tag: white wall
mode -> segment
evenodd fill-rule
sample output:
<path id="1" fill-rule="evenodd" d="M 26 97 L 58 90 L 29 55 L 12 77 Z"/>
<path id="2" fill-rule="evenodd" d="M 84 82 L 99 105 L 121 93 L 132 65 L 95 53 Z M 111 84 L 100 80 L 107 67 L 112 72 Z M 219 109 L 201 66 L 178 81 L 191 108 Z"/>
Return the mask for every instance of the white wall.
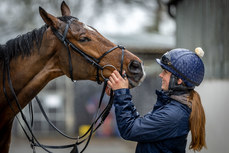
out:
<path id="1" fill-rule="evenodd" d="M 200 86 L 196 88 L 196 91 L 200 94 L 203 106 L 205 110 L 206 118 L 206 139 L 208 150 L 204 149 L 200 152 L 203 153 L 228 153 L 229 151 L 229 118 L 228 120 L 229 114 L 229 80 L 205 80 Z M 189 133 L 188 146 L 190 143 L 190 135 Z M 188 150 L 188 147 L 187 149 L 187 153 L 191 153 L 193 151 Z"/>

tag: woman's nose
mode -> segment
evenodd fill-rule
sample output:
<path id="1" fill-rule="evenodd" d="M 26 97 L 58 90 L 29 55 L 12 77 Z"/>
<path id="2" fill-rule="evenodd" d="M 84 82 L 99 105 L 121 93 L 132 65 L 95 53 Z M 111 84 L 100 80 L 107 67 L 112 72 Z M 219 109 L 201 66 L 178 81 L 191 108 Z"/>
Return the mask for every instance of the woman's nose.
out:
<path id="1" fill-rule="evenodd" d="M 162 71 L 159 75 L 159 77 L 163 78 L 161 77 L 163 77 Z"/>

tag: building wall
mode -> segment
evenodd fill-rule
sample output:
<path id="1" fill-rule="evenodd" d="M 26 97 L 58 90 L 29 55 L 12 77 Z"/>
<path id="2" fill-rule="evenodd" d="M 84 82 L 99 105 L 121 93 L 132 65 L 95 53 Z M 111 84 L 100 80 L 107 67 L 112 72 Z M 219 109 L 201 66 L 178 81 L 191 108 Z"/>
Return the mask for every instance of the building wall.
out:
<path id="1" fill-rule="evenodd" d="M 205 55 L 203 59 L 206 66 L 206 78 L 218 78 L 216 79 L 225 78 L 229 79 L 229 29 L 228 31 L 229 23 L 229 0 L 219 0 L 221 1 L 213 0 L 183 0 L 178 3 L 176 11 L 177 35 L 176 34 L 177 42 L 177 47 L 183 47 L 188 49 L 193 50 L 197 47 L 201 46 L 205 52 Z"/>
<path id="2" fill-rule="evenodd" d="M 229 149 L 228 143 L 229 139 L 229 134 L 228 130 L 229 126 L 229 121 L 226 119 L 229 114 L 227 109 L 229 104 L 228 103 L 229 95 L 228 97 L 229 83 L 229 34 L 229 0 L 181 0 L 176 6 L 177 40 L 176 46 L 186 48 L 193 50 L 197 47 L 202 47 L 205 52 L 203 59 L 205 66 L 205 77 L 203 83 L 198 87 L 196 89 L 201 96 L 202 102 L 206 115 L 206 132 L 207 150 L 203 149 L 200 153 L 213 153 L 218 152 L 223 153 L 227 153 Z M 190 142 L 190 136 L 189 134 L 188 145 Z M 187 146 L 187 152 L 189 153 L 192 151 L 189 151 Z"/>
<path id="3" fill-rule="evenodd" d="M 229 144 L 228 146 L 229 138 L 229 122 L 227 118 L 228 118 L 229 114 L 228 107 L 229 109 L 229 101 L 228 103 L 229 95 L 228 93 L 229 89 L 229 81 L 225 80 L 219 80 L 213 79 L 215 80 L 205 80 L 201 85 L 201 86 L 196 88 L 196 91 L 200 94 L 206 117 L 206 141 L 208 150 L 204 149 L 199 153 L 228 153 L 229 149 Z M 189 145 L 191 141 L 190 137 L 190 133 L 189 136 L 188 141 L 188 145 Z M 193 151 L 188 150 L 188 147 L 187 149 L 187 153 L 191 153 Z"/>

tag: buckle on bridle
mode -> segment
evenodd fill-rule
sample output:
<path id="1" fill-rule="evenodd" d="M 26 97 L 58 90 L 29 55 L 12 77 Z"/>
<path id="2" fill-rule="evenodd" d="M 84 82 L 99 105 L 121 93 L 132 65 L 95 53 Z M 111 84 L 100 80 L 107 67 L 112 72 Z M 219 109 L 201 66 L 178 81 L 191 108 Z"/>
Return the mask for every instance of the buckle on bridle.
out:
<path id="1" fill-rule="evenodd" d="M 125 51 L 125 47 L 121 45 L 116 45 L 119 47 L 117 48 L 124 49 Z"/>

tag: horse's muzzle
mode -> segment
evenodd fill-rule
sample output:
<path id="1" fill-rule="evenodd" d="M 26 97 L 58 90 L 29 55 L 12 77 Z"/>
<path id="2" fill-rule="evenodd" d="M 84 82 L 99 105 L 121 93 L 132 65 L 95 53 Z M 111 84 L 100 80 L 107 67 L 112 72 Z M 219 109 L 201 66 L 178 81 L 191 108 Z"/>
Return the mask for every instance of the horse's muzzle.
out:
<path id="1" fill-rule="evenodd" d="M 130 62 L 128 66 L 128 69 L 129 73 L 127 74 L 128 76 L 129 83 L 131 88 L 135 87 L 141 84 L 145 78 L 145 72 L 143 66 L 143 64 L 138 61 L 134 60 Z"/>

